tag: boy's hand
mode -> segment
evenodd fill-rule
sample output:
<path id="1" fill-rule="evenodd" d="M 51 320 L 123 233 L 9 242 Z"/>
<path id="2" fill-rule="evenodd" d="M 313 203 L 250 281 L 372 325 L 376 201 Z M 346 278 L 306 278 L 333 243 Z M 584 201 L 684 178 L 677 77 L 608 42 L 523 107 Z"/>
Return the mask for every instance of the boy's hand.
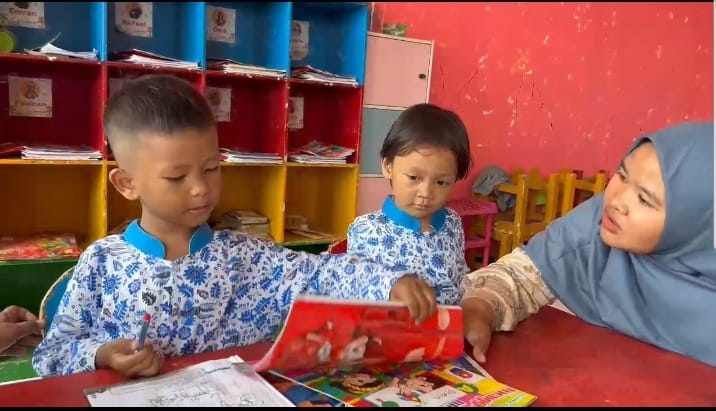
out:
<path id="1" fill-rule="evenodd" d="M 41 332 L 45 323 L 29 311 L 19 306 L 9 306 L 0 312 L 0 356 L 15 356 L 24 355 L 32 351 L 33 348 L 39 344 L 42 339 Z"/>
<path id="2" fill-rule="evenodd" d="M 468 342 L 473 348 L 473 357 L 479 363 L 484 363 L 486 359 L 485 355 L 490 344 L 492 332 L 492 325 L 494 314 L 492 307 L 489 303 L 479 298 L 466 298 L 461 304 L 463 311 L 463 320 L 465 336 Z"/>
<path id="3" fill-rule="evenodd" d="M 411 316 L 420 324 L 435 313 L 437 304 L 434 290 L 426 282 L 414 275 L 405 275 L 395 283 L 390 293 L 390 300 L 407 303 Z"/>
<path id="4" fill-rule="evenodd" d="M 127 377 L 147 377 L 157 375 L 161 369 L 162 359 L 160 353 L 154 350 L 152 345 L 149 341 L 145 342 L 144 347 L 141 351 L 136 352 L 136 341 L 127 339 L 117 339 L 101 346 L 96 353 L 96 368 L 109 368 L 114 370 Z"/>

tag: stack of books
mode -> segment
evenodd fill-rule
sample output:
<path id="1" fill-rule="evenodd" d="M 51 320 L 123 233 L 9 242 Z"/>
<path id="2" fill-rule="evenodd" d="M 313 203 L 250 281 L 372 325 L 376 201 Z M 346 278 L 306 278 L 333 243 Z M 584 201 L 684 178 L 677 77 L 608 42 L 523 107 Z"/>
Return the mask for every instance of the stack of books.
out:
<path id="1" fill-rule="evenodd" d="M 286 72 L 285 70 L 275 69 L 252 65 L 247 64 L 228 59 L 208 59 L 207 65 L 207 69 L 221 71 L 227 73 L 263 76 L 280 78 L 285 76 Z"/>
<path id="2" fill-rule="evenodd" d="M 143 64 L 161 67 L 187 69 L 199 69 L 199 63 L 184 61 L 137 49 L 132 49 L 130 50 L 114 52 L 112 55 L 112 60 L 115 61 L 139 64 Z"/>
<path id="3" fill-rule="evenodd" d="M 283 157 L 276 153 L 257 153 L 238 150 L 233 150 L 225 148 L 221 148 L 222 161 L 229 163 L 248 163 L 271 164 L 279 164 L 283 163 Z"/>
<path id="4" fill-rule="evenodd" d="M 336 83 L 357 86 L 358 84 L 355 77 L 340 75 L 317 69 L 309 65 L 292 68 L 291 75 L 292 78 L 300 79 L 310 81 Z"/>
<path id="5" fill-rule="evenodd" d="M 333 144 L 326 144 L 315 140 L 303 146 L 292 150 L 288 157 L 289 161 L 300 163 L 323 164 L 347 164 L 347 158 L 356 151 L 353 149 Z"/>
<path id="6" fill-rule="evenodd" d="M 253 210 L 233 210 L 224 214 L 221 219 L 214 227 L 216 230 L 227 229 L 233 231 L 239 234 L 269 241 L 273 241 L 270 232 L 270 228 L 269 219 L 265 216 Z"/>

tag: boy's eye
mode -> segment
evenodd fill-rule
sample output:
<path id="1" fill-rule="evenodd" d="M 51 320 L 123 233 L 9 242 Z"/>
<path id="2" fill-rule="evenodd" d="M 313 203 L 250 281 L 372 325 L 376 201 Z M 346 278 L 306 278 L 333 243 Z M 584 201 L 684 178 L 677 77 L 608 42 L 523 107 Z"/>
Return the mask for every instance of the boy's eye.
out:
<path id="1" fill-rule="evenodd" d="M 443 186 L 447 186 L 449 182 L 441 180 L 437 182 L 438 185 Z"/>
<path id="2" fill-rule="evenodd" d="M 406 176 L 409 180 L 414 181 L 418 179 L 418 177 L 413 175 L 406 174 Z"/>
<path id="3" fill-rule="evenodd" d="M 183 178 L 184 180 L 184 176 L 177 176 L 175 177 L 165 177 L 166 180 L 173 182 L 177 182 L 182 180 Z"/>
<path id="4" fill-rule="evenodd" d="M 212 172 L 217 171 L 219 170 L 219 166 L 216 166 L 208 168 L 207 167 L 206 172 Z"/>

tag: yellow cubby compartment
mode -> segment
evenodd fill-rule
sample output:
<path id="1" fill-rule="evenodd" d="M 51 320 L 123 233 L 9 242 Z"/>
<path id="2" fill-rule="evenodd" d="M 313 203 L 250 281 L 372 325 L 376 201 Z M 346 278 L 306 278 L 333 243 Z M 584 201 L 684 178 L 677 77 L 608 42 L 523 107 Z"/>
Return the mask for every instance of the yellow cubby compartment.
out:
<path id="1" fill-rule="evenodd" d="M 287 163 L 286 193 L 286 215 L 297 214 L 305 216 L 311 229 L 331 234 L 339 239 L 346 236 L 348 227 L 355 217 L 356 213 L 358 173 L 358 168 L 356 164 L 338 165 Z M 284 233 L 284 243 L 288 245 L 299 244 L 316 243 L 321 241 L 312 241 L 300 236 L 290 233 Z"/>
<path id="2" fill-rule="evenodd" d="M 219 220 L 224 213 L 234 210 L 253 210 L 269 218 L 270 233 L 275 243 L 283 243 L 284 211 L 284 198 L 286 182 L 286 166 L 269 164 L 245 164 L 223 163 L 221 167 L 222 177 L 222 192 L 219 203 L 212 214 L 212 219 Z"/>
<path id="3" fill-rule="evenodd" d="M 270 224 L 271 235 L 275 242 L 283 242 L 283 202 L 286 177 L 286 167 L 282 165 L 254 165 L 222 163 L 221 167 L 222 179 L 222 191 L 220 200 L 211 216 L 211 220 L 218 221 L 225 212 L 238 209 L 254 210 L 268 217 Z M 110 230 L 127 220 L 141 217 L 141 207 L 139 201 L 129 202 L 107 181 L 107 216 L 108 226 Z M 113 162 L 110 162 L 107 172 L 117 165 Z"/>
<path id="4" fill-rule="evenodd" d="M 105 163 L 98 161 L 49 161 L 10 159 L 2 159 L 0 163 L 0 192 L 2 196 L 0 203 L 0 232 L 4 235 L 25 235 L 68 232 L 75 234 L 78 243 L 83 249 L 93 241 L 105 235 L 107 229 L 105 216 L 106 170 Z"/>

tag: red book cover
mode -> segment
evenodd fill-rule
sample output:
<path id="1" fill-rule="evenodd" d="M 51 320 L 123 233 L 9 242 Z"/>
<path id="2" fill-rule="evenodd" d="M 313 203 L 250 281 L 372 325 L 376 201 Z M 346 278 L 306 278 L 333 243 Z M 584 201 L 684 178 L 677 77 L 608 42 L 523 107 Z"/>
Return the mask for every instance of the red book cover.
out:
<path id="1" fill-rule="evenodd" d="M 299 369 L 331 368 L 360 365 L 414 361 L 444 360 L 458 358 L 463 354 L 464 342 L 462 323 L 462 308 L 455 306 L 439 306 L 436 314 L 421 324 L 417 324 L 410 316 L 407 306 L 399 303 L 334 300 L 310 296 L 300 296 L 294 301 L 279 337 L 266 356 L 255 365 L 256 371 Z"/>

